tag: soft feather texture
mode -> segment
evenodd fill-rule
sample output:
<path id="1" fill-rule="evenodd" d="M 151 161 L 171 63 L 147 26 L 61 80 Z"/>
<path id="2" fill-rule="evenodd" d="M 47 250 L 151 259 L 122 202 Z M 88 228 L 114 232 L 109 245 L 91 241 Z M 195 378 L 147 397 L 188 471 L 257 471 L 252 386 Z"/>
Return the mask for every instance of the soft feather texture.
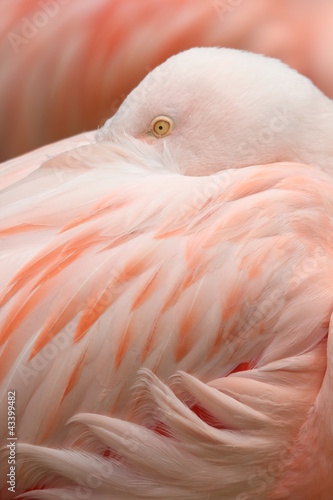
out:
<path id="1" fill-rule="evenodd" d="M 20 463 L 19 492 L 42 483 L 61 490 L 26 493 L 22 498 L 62 498 L 75 498 L 78 485 L 92 490 L 91 498 L 208 498 L 235 498 L 243 492 L 263 499 L 272 494 L 293 459 L 293 446 L 320 389 L 326 366 L 326 344 L 325 339 L 333 302 L 332 279 L 333 183 L 328 176 L 303 165 L 279 164 L 228 171 L 205 177 L 186 177 L 158 163 L 146 145 L 130 140 L 123 148 L 106 143 L 89 146 L 89 157 L 84 156 L 85 147 L 74 151 L 83 159 L 73 168 L 66 166 L 67 153 L 47 161 L 34 173 L 29 160 L 20 164 L 21 177 L 1 199 L 6 209 L 1 212 L 1 230 L 6 244 L 2 248 L 2 359 L 1 370 L 4 404 L 7 388 L 16 388 L 18 395 L 17 412 L 20 418 L 18 452 Z M 244 363 L 252 369 L 225 376 Z M 265 480 L 255 474 L 259 466 L 268 471 Z M 153 192 L 149 205 L 146 197 Z M 34 191 L 26 188 L 33 182 Z"/>
<path id="2" fill-rule="evenodd" d="M 201 176 L 184 175 L 185 156 L 181 162 L 172 142 L 133 137 L 124 130 L 109 141 L 110 123 L 94 140 L 93 133 L 76 137 L 20 158 L 2 167 L 0 206 L 0 304 L 1 408 L 7 405 L 7 390 L 16 390 L 18 472 L 16 493 L 31 499 L 75 498 L 84 494 L 93 499 L 150 498 L 300 499 L 329 498 L 332 487 L 332 347 L 331 317 L 333 302 L 333 180 L 328 174 L 310 166 L 285 162 L 224 170 L 206 175 L 203 157 Z M 1 471 L 7 468 L 7 450 L 2 451 Z M 190 128 L 182 137 L 183 144 L 192 139 Z M 5 421 L 1 420 L 1 439 L 7 436 Z M 2 497 L 6 498 L 6 484 L 1 484 Z"/>

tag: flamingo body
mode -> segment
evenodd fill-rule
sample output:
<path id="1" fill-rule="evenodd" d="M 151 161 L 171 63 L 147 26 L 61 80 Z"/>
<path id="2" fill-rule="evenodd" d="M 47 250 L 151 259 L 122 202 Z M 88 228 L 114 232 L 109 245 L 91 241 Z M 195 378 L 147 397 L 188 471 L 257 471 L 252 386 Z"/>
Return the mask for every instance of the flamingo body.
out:
<path id="1" fill-rule="evenodd" d="M 180 129 L 182 106 L 173 112 L 170 136 L 154 138 L 149 130 L 138 134 L 143 116 L 134 105 L 144 93 L 146 79 L 103 130 L 72 138 L 4 164 L 1 171 L 0 226 L 1 244 L 0 277 L 1 407 L 6 404 L 8 391 L 17 391 L 19 481 L 16 493 L 31 499 L 76 498 L 80 487 L 94 499 L 127 498 L 195 498 L 234 499 L 329 498 L 332 485 L 332 352 L 331 318 L 333 302 L 333 182 L 328 172 L 294 161 L 226 168 L 219 152 L 206 168 L 203 151 L 201 176 L 186 169 L 187 155 L 179 156 L 177 134 L 185 152 L 193 131 Z M 160 115 L 152 97 L 151 118 Z M 215 114 L 207 114 L 206 126 L 214 122 Z M 1 467 L 6 469 L 7 450 L 3 452 Z M 5 483 L 1 485 L 3 498 L 9 498 Z M 7 430 L 2 424 L 1 437 L 5 439 Z M 133 132 L 120 124 L 132 124 Z"/>

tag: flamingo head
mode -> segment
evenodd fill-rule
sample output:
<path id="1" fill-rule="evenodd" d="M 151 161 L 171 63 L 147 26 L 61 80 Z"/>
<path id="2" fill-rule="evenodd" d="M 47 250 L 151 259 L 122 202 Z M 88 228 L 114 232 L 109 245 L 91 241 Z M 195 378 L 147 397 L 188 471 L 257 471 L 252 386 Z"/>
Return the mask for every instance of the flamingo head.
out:
<path id="1" fill-rule="evenodd" d="M 116 113 L 98 133 L 101 140 L 122 141 L 125 134 L 147 143 L 153 148 L 161 152 L 169 150 L 181 172 L 188 175 L 205 175 L 224 169 L 281 161 L 296 161 L 313 164 L 325 168 L 332 151 L 331 140 L 333 129 L 333 108 L 331 100 L 325 96 L 307 79 L 278 60 L 239 50 L 214 48 L 194 48 L 173 56 L 148 74 L 139 85 L 129 94 Z"/>

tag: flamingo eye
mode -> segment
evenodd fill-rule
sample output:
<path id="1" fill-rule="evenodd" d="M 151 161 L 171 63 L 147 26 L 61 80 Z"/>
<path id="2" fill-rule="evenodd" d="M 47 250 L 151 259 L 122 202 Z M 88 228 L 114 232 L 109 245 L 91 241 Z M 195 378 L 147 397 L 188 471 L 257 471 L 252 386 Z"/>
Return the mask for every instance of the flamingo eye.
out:
<path id="1" fill-rule="evenodd" d="M 164 137 L 169 133 L 170 133 L 172 129 L 173 123 L 171 119 L 165 116 L 160 116 L 155 118 L 152 122 L 150 127 L 152 132 L 155 137 L 160 138 Z"/>

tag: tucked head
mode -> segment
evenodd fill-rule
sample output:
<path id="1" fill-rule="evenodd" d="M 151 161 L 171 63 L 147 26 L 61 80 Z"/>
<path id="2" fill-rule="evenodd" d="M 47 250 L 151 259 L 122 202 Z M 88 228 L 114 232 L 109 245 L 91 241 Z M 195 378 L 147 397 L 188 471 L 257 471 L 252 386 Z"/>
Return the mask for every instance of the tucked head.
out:
<path id="1" fill-rule="evenodd" d="M 326 168 L 329 155 L 332 160 L 333 106 L 331 100 L 326 97 L 307 79 L 277 60 L 239 50 L 216 48 L 194 48 L 172 57 L 151 72 L 129 95 L 112 118 L 108 120 L 99 133 L 101 140 L 119 141 L 125 133 L 150 144 L 152 148 L 162 151 L 166 147 L 174 157 L 183 172 L 189 175 L 203 175 L 223 169 L 280 161 L 297 161 L 314 164 Z"/>

